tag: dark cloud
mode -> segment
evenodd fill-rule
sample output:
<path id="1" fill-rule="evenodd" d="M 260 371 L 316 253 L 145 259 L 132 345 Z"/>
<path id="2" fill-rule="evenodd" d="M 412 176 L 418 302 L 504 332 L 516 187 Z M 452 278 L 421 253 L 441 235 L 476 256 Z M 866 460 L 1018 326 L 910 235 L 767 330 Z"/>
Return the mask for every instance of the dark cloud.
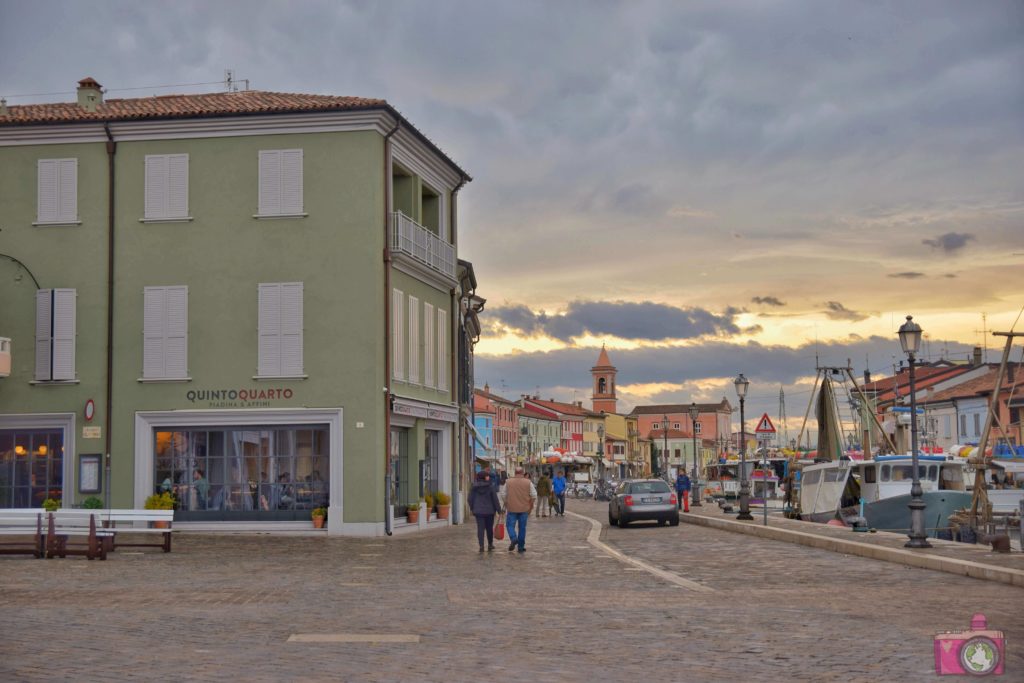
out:
<path id="1" fill-rule="evenodd" d="M 890 278 L 905 279 L 916 279 L 920 278 L 925 277 L 924 273 L 909 271 L 905 272 L 893 273 L 886 276 Z"/>
<path id="2" fill-rule="evenodd" d="M 968 241 L 976 240 L 973 234 L 949 232 L 932 239 L 926 239 L 922 240 L 923 244 L 939 249 L 948 254 L 954 253 L 965 247 Z"/>
<path id="3" fill-rule="evenodd" d="M 754 303 L 778 307 L 786 306 L 786 304 L 776 297 L 772 296 L 755 296 L 750 300 Z"/>
<path id="4" fill-rule="evenodd" d="M 868 315 L 848 309 L 841 303 L 834 301 L 829 301 L 825 303 L 826 309 L 823 313 L 829 318 L 835 320 L 859 321 L 866 319 Z"/>
<path id="5" fill-rule="evenodd" d="M 634 349 L 608 349 L 609 358 L 618 371 L 616 383 L 621 392 L 630 385 L 666 382 L 685 385 L 681 391 L 669 391 L 652 398 L 649 402 L 689 402 L 698 385 L 718 380 L 724 381 L 723 394 L 735 405 L 735 394 L 729 380 L 741 372 L 751 380 L 751 387 L 747 402 L 748 414 L 767 412 L 777 414 L 779 385 L 786 385 L 790 418 L 804 410 L 809 398 L 806 391 L 798 397 L 788 389 L 815 375 L 815 366 L 845 366 L 851 362 L 859 381 L 867 368 L 875 378 L 892 373 L 893 364 L 906 360 L 895 334 L 890 337 L 850 337 L 846 340 L 830 342 L 808 342 L 793 348 L 759 343 L 734 344 L 719 340 L 704 341 L 683 347 L 642 347 Z M 591 369 L 600 350 L 592 348 L 568 348 L 549 352 L 518 353 L 505 356 L 475 355 L 475 381 L 481 387 L 486 380 L 494 387 L 503 379 L 510 397 L 537 391 L 543 396 L 572 401 L 574 389 L 578 391 L 577 399 L 590 394 Z M 929 339 L 922 350 L 922 361 L 936 360 L 944 350 L 950 359 L 967 359 L 971 353 L 971 345 Z M 620 403 L 619 409 L 627 411 L 632 407 Z"/>
<path id="6" fill-rule="evenodd" d="M 699 308 L 686 309 L 652 302 L 606 302 L 572 301 L 562 313 L 535 313 L 523 305 L 499 306 L 485 310 L 481 318 L 491 333 L 506 331 L 528 336 L 546 336 L 563 341 L 568 341 L 586 334 L 633 340 L 657 341 L 737 334 L 742 332 L 734 320 L 741 311 L 729 307 L 721 315 Z"/>

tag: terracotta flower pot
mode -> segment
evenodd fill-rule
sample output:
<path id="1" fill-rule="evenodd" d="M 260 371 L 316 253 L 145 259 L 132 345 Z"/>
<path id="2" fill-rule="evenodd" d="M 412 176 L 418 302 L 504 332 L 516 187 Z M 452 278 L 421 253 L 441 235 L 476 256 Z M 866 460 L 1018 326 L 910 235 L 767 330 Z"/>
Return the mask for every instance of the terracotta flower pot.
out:
<path id="1" fill-rule="evenodd" d="M 407 512 L 407 522 L 411 524 L 417 524 L 419 520 L 419 509 L 408 509 Z"/>
<path id="2" fill-rule="evenodd" d="M 325 517 L 321 516 L 315 516 L 311 518 L 313 523 L 314 528 L 319 529 L 323 528 Z"/>
<path id="3" fill-rule="evenodd" d="M 170 528 L 170 523 L 166 521 L 154 521 L 153 524 L 154 528 L 158 528 L 163 529 Z"/>
<path id="4" fill-rule="evenodd" d="M 450 512 L 450 505 L 444 505 L 438 504 L 437 509 L 437 515 L 438 519 L 448 519 Z"/>

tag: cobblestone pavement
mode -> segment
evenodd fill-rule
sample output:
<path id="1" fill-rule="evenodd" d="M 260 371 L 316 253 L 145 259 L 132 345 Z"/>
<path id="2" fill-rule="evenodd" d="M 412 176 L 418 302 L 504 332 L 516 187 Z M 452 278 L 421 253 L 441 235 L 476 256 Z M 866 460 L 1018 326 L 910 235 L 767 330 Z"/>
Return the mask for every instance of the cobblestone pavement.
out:
<path id="1" fill-rule="evenodd" d="M 938 681 L 933 670 L 932 637 L 939 630 L 966 628 L 973 612 L 985 611 L 991 627 L 1005 631 L 1009 641 L 1006 680 L 1024 680 L 1024 589 L 693 526 L 604 528 L 601 539 L 621 552 L 713 589 L 708 593 L 687 589 L 620 561 L 586 541 L 592 524 L 581 517 L 530 519 L 526 553 L 476 553 L 475 530 L 469 525 L 393 539 L 336 539 L 283 536 L 179 534 L 173 553 L 116 551 L 106 563 L 76 558 L 44 561 L 21 557 L 0 557 L 0 681 L 123 681 L 148 680 L 259 681 L 730 681 Z M 419 641 L 383 643 L 289 642 L 290 636 L 303 634 L 408 635 Z M 569 509 L 606 523 L 605 505 L 570 500 Z"/>

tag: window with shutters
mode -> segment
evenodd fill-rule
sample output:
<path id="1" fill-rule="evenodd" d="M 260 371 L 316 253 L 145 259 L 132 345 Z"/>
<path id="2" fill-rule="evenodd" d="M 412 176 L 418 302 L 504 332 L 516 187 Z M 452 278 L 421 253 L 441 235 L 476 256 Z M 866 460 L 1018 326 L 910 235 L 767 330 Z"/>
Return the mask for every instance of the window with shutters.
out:
<path id="1" fill-rule="evenodd" d="M 75 381 L 76 302 L 77 294 L 75 289 L 45 289 L 36 291 L 35 382 L 62 381 Z"/>
<path id="2" fill-rule="evenodd" d="M 287 150 L 259 150 L 259 177 L 257 218 L 276 217 L 296 217 L 305 216 L 303 198 L 303 149 L 289 149 Z"/>
<path id="3" fill-rule="evenodd" d="M 37 187 L 37 220 L 33 225 L 60 224 L 80 224 L 77 213 L 77 157 L 67 159 L 39 159 L 37 167 L 38 180 Z"/>
<path id="4" fill-rule="evenodd" d="M 169 154 L 165 155 L 145 155 L 144 215 L 143 222 L 154 221 L 184 221 L 191 220 L 188 210 L 188 182 L 189 154 Z"/>
<path id="5" fill-rule="evenodd" d="M 448 358 L 447 354 L 448 344 L 448 332 L 447 311 L 439 308 L 437 311 L 437 354 L 438 358 L 437 367 L 437 388 L 441 390 L 448 390 Z"/>
<path id="6" fill-rule="evenodd" d="M 409 295 L 408 300 L 408 381 L 413 384 L 420 384 L 421 380 L 420 375 L 419 362 L 421 351 L 420 345 L 419 324 L 419 298 Z"/>
<path id="7" fill-rule="evenodd" d="M 428 387 L 432 387 L 436 386 L 435 373 L 436 366 L 435 345 L 434 325 L 435 317 L 434 306 L 428 303 L 424 303 L 424 312 L 423 310 L 424 326 L 423 332 L 424 338 L 424 385 Z"/>
<path id="8" fill-rule="evenodd" d="M 257 378 L 290 377 L 304 377 L 303 354 L 303 282 L 287 283 L 260 283 L 258 289 L 259 326 Z"/>
<path id="9" fill-rule="evenodd" d="M 143 380 L 168 379 L 188 379 L 187 354 L 188 338 L 187 334 L 188 320 L 188 290 L 186 286 L 144 287 L 144 313 Z"/>
<path id="10" fill-rule="evenodd" d="M 404 333 L 404 293 L 400 290 L 393 288 L 391 313 L 392 321 L 391 335 L 392 347 L 392 375 L 394 379 L 405 382 L 405 338 Z"/>

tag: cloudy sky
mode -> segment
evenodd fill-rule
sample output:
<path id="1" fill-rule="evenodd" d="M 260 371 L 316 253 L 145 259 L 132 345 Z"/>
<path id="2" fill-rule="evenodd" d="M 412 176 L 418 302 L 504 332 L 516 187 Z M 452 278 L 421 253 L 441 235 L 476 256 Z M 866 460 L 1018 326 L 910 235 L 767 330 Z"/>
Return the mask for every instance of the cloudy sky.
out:
<path id="1" fill-rule="evenodd" d="M 789 418 L 804 411 L 816 360 L 886 374 L 899 357 L 895 329 L 911 313 L 928 334 L 927 355 L 962 357 L 983 338 L 978 329 L 1009 329 L 1024 303 L 1024 2 L 637 1 L 465 2 L 65 2 L 0 0 L 0 91 L 11 104 L 71 100 L 76 80 L 93 75 L 115 98 L 217 90 L 221 81 L 227 68 L 259 90 L 385 97 L 476 178 L 460 195 L 460 256 L 473 261 L 487 306 L 487 333 L 478 347 L 477 380 L 513 397 L 526 392 L 562 399 L 589 399 L 589 369 L 605 342 L 618 369 L 621 404 L 733 399 L 732 378 L 741 371 L 751 380 L 751 412 L 777 414 L 779 387 L 786 387 Z"/>

